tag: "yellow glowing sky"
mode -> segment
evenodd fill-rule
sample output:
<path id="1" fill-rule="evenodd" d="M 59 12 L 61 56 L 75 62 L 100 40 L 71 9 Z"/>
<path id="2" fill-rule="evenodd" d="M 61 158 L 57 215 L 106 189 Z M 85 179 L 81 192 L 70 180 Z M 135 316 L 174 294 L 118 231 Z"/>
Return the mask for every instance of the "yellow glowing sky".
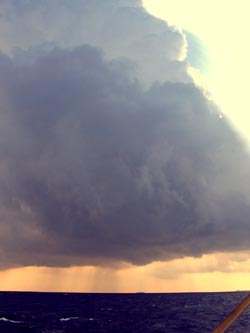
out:
<path id="1" fill-rule="evenodd" d="M 17 268 L 0 272 L 0 290 L 49 291 L 62 292 L 60 291 L 77 292 L 136 292 L 140 291 L 149 292 L 185 292 L 212 291 L 248 290 L 250 278 L 250 253 L 226 253 L 224 254 L 218 253 L 204 256 L 200 258 L 188 258 L 178 259 L 168 262 L 156 262 L 143 266 L 124 266 L 120 268 L 84 267 L 56 268 L 36 267 Z"/>
<path id="2" fill-rule="evenodd" d="M 91 292 L 135 292 L 139 291 L 152 292 L 216 291 L 231 290 L 249 290 L 250 272 L 250 253 L 218 253 L 204 256 L 200 258 L 186 258 L 165 262 L 156 262 L 142 267 L 130 266 L 124 266 L 118 269 L 91 267 L 52 268 L 40 267 L 29 267 L 12 269 L 0 272 L 0 290 L 70 291 Z M 184 28 L 194 33 L 201 39 L 208 50 L 211 61 L 213 65 L 211 71 L 207 73 L 204 79 L 217 102 L 221 105 L 223 113 L 227 115 L 248 142 L 250 142 L 250 130 L 248 80 L 250 72 L 250 47 L 248 33 L 250 26 L 249 16 L 250 0 L 244 0 L 230 1 L 220 0 L 144 0 L 144 6 L 153 14 L 166 20 L 171 24 Z"/>
<path id="3" fill-rule="evenodd" d="M 246 0 L 229 1 L 223 0 L 143 0 L 145 8 L 154 15 L 165 20 L 170 24 L 190 31 L 199 37 L 207 48 L 212 65 L 211 70 L 203 79 L 212 93 L 216 101 L 221 107 L 223 113 L 227 115 L 233 124 L 245 139 L 250 149 L 250 111 L 249 88 L 250 66 L 250 48 L 249 39 L 250 23 L 249 19 L 250 1 Z"/>

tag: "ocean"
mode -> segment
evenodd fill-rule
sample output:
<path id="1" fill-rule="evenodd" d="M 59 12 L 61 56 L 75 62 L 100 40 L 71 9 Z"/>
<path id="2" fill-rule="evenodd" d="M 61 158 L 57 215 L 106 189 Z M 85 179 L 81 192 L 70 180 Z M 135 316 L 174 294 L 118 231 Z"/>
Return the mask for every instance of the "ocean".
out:
<path id="1" fill-rule="evenodd" d="M 15 292 L 0 292 L 0 332 L 8 333 L 19 332 L 28 333 L 33 332 L 38 333 L 97 333 L 101 332 L 114 333 L 135 333 L 139 332 L 178 333 L 202 333 L 211 332 L 233 309 L 247 294 L 247 292 L 201 293 L 177 293 L 155 294 L 145 293 L 125 294 L 59 293 Z M 227 332 L 242 333 L 250 332 L 250 309 L 247 309 L 236 322 Z"/>

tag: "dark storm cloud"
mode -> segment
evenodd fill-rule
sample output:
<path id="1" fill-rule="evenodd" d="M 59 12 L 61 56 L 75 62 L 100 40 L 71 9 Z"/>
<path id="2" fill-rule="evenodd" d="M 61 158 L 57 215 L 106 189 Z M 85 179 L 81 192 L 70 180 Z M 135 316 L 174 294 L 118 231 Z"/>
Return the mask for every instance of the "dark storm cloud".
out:
<path id="1" fill-rule="evenodd" d="M 250 194 L 247 182 L 249 178 L 249 158 L 241 142 L 225 120 L 220 118 L 217 108 L 191 81 L 187 74 L 179 72 L 179 79 L 145 85 L 135 68 L 138 63 L 143 67 L 143 58 L 126 55 L 124 59 L 107 56 L 105 46 L 102 51 L 89 45 L 69 49 L 45 44 L 26 50 L 17 50 L 13 56 L 0 55 L 0 239 L 0 260 L 2 267 L 18 265 L 40 265 L 61 266 L 77 264 L 98 264 L 113 261 L 126 261 L 139 264 L 186 255 L 195 256 L 214 251 L 249 249 L 249 232 Z M 165 26 L 166 35 L 173 33 L 177 40 L 182 36 Z M 166 62 L 169 66 L 176 61 L 166 54 Z M 86 5 L 100 2 L 82 1 Z M 180 52 L 185 42 L 178 47 Z M 110 1 L 109 7 L 115 2 Z"/>
<path id="2" fill-rule="evenodd" d="M 232 168 L 232 163 L 245 165 L 247 175 L 249 162 L 239 141 L 226 122 L 220 119 L 216 109 L 193 84 L 171 83 L 157 84 L 145 92 L 137 81 L 132 81 L 124 64 L 104 61 L 99 51 L 86 45 L 71 51 L 56 49 L 49 52 L 22 55 L 22 61 L 0 57 L 1 86 L 4 90 L 4 99 L 1 107 L 0 144 L 1 172 L 1 240 L 3 256 L 15 263 L 56 265 L 67 264 L 97 258 L 131 261 L 137 263 L 189 254 L 196 255 L 210 251 L 245 247 L 249 235 L 248 218 L 249 208 L 244 171 Z"/>

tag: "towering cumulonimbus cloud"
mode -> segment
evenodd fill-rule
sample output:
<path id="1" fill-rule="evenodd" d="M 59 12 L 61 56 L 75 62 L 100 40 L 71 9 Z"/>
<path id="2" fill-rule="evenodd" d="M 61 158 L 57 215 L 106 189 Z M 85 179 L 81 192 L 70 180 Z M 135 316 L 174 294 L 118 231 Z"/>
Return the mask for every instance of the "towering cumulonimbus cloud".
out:
<path id="1" fill-rule="evenodd" d="M 187 64 L 183 61 L 178 61 L 184 58 L 187 46 L 184 36 L 178 31 L 169 28 L 166 23 L 148 14 L 141 6 L 141 1 L 116 0 L 92 0 L 54 1 L 46 0 L 42 2 L 38 0 L 18 1 L 10 0 L 1 2 L 0 14 L 2 12 L 0 24 L 0 46 L 4 52 L 9 54 L 17 52 L 16 48 L 26 49 L 30 47 L 34 49 L 42 44 L 45 49 L 52 48 L 56 45 L 63 48 L 72 48 L 86 44 L 96 47 L 103 50 L 105 58 L 111 59 L 121 58 L 133 65 L 133 73 L 141 78 L 145 86 L 155 81 L 173 81 L 190 82 L 190 78 L 187 74 Z"/>
<path id="2" fill-rule="evenodd" d="M 19 265 L 66 266 L 76 264 L 102 264 L 111 261 L 122 261 L 140 264 L 190 255 L 195 256 L 215 251 L 249 249 L 250 190 L 248 184 L 250 173 L 250 160 L 243 144 L 216 107 L 194 83 L 186 70 L 188 66 L 184 58 L 186 43 L 183 35 L 144 11 L 139 1 L 112 0 L 36 1 L 13 1 L 1 1 L 0 70 L 0 260 L 2 268 Z M 21 22 L 25 24 L 22 32 L 17 28 Z"/>

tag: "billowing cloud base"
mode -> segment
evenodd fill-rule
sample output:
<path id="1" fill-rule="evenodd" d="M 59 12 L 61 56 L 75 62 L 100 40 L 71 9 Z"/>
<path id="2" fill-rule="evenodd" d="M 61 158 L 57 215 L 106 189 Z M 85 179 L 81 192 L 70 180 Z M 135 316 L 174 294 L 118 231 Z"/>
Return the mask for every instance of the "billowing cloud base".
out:
<path id="1" fill-rule="evenodd" d="M 25 265 L 61 266 L 112 262 L 118 261 L 142 264 L 157 260 L 181 257 L 186 255 L 195 256 L 214 251 L 247 249 L 249 236 L 250 194 L 247 182 L 249 178 L 249 158 L 241 142 L 229 125 L 220 115 L 216 107 L 192 81 L 186 70 L 188 64 L 180 60 L 186 45 L 183 36 L 143 11 L 138 1 L 137 7 L 129 7 L 129 1 L 120 1 L 121 7 L 117 5 L 117 0 L 104 2 L 108 9 L 102 13 L 99 7 L 101 1 L 90 1 L 73 2 L 66 12 L 64 1 L 52 3 L 61 15 L 78 15 L 78 5 L 87 10 L 92 21 L 87 20 L 86 26 L 91 29 L 86 32 L 83 28 L 85 23 L 80 21 L 76 35 L 82 36 L 82 46 L 78 46 L 80 38 L 72 45 L 60 35 L 62 27 L 56 32 L 48 30 L 46 38 L 38 34 L 30 37 L 29 43 L 8 55 L 0 54 L 0 196 L 1 200 L 0 213 L 0 255 L 2 267 Z M 20 14 L 20 19 L 42 15 L 41 3 L 36 2 Z M 12 0 L 9 8 L 1 4 L 2 10 L 9 10 L 14 15 L 18 15 L 16 2 Z M 15 42 L 11 39 L 4 42 L 2 49 L 14 50 Z M 132 27 L 124 24 L 120 17 L 131 18 Z M 110 39 L 101 39 L 103 31 L 110 33 Z M 111 12 L 117 20 L 105 22 Z M 166 72 L 160 73 L 158 66 L 162 61 Z M 49 7 L 51 2 L 42 4 L 43 11 Z M 145 26 L 149 27 L 143 32 L 139 29 Z M 106 23 L 106 30 L 99 29 Z M 6 30 L 10 28 L 5 21 Z"/>

